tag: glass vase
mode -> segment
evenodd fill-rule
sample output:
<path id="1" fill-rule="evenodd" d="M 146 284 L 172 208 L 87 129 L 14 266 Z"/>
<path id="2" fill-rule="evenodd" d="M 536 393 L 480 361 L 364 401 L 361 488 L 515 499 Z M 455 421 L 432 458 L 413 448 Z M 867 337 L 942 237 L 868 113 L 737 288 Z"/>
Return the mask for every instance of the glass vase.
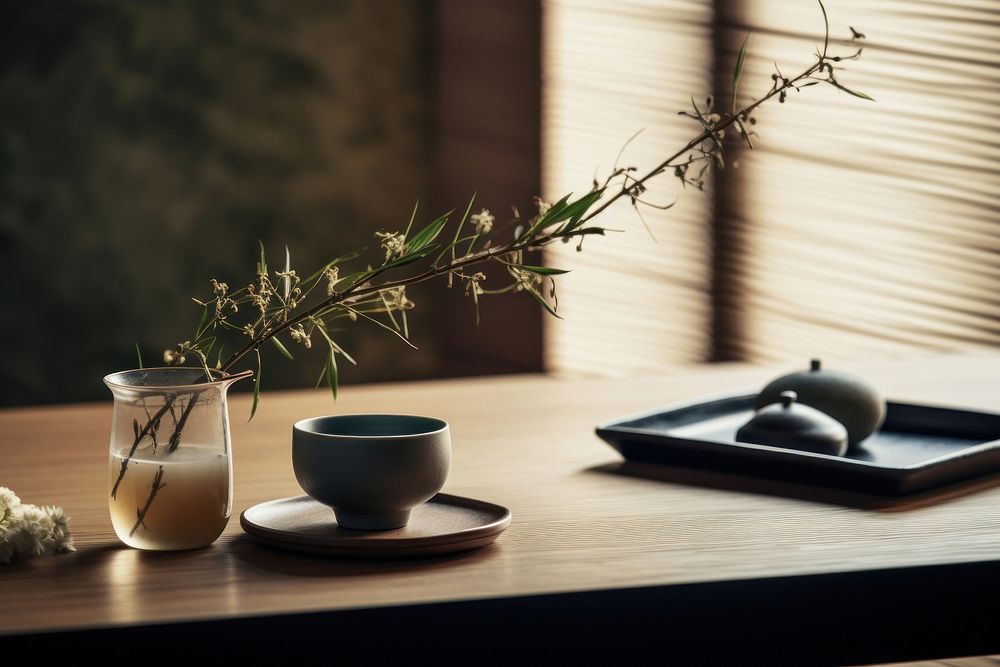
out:
<path id="1" fill-rule="evenodd" d="M 103 379 L 115 397 L 110 442 L 108 495 L 111 520 L 117 535 L 127 545 L 144 550 L 179 550 L 203 547 L 217 539 L 227 524 L 232 508 L 232 465 L 227 400 L 227 389 L 239 379 L 253 375 L 250 371 L 231 375 L 216 371 L 209 374 L 202 368 L 151 368 L 113 373 Z"/>

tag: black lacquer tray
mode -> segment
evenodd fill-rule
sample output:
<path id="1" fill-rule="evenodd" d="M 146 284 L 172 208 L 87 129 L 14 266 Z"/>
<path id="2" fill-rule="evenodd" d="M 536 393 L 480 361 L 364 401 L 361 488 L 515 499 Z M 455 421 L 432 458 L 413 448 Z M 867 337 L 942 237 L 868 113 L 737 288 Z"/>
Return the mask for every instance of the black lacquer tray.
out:
<path id="1" fill-rule="evenodd" d="M 1000 414 L 888 401 L 886 419 L 881 429 L 843 457 L 839 457 L 735 441 L 735 433 L 753 414 L 755 394 L 738 394 L 677 404 L 601 424 L 596 429 L 597 434 L 629 460 L 717 470 L 733 473 L 814 484 L 885 495 L 903 495 L 1000 469 Z"/>

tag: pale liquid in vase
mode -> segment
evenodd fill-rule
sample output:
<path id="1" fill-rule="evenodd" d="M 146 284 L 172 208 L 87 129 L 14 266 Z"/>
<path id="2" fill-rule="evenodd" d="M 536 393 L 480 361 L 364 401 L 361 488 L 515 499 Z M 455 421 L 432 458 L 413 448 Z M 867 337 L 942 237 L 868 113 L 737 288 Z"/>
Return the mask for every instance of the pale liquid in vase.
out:
<path id="1" fill-rule="evenodd" d="M 109 506 L 113 525 L 120 539 L 127 544 L 140 549 L 173 550 L 196 548 L 209 544 L 219 536 L 227 524 L 231 508 L 230 465 L 228 456 L 220 452 L 218 447 L 202 447 L 190 444 L 184 444 L 168 454 L 162 446 L 155 456 L 146 451 L 133 457 L 113 499 L 110 494 L 121 468 L 122 459 L 128 452 L 115 453 L 110 457 Z M 143 509 L 149 499 L 155 476 L 162 465 L 163 471 L 159 489 L 151 502 L 140 526 L 130 535 L 137 522 L 137 512 Z"/>

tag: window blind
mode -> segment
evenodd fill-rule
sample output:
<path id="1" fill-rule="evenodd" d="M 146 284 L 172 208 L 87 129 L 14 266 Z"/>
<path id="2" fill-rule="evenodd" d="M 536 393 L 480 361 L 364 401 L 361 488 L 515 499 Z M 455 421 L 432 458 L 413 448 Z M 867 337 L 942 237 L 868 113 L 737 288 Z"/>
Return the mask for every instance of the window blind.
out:
<path id="1" fill-rule="evenodd" d="M 799 362 L 811 356 L 857 359 L 908 356 L 1000 343 L 1000 112 L 1000 10 L 991 2 L 953 2 L 830 0 L 831 34 L 838 39 L 851 36 L 848 23 L 867 35 L 863 57 L 841 75 L 843 82 L 876 98 L 873 104 L 820 85 L 759 110 L 756 149 L 739 154 L 740 169 L 728 168 L 723 178 L 740 180 L 739 199 L 720 209 L 735 219 L 712 220 L 712 208 L 695 192 L 685 192 L 674 210 L 645 214 L 659 242 L 652 243 L 625 205 L 604 222 L 629 232 L 590 244 L 581 256 L 567 257 L 572 248 L 555 249 L 549 259 L 581 267 L 564 280 L 559 302 L 567 320 L 547 322 L 547 364 L 552 371 L 624 373 L 710 358 L 712 309 L 736 307 L 740 356 L 749 360 Z M 549 0 L 545 5 L 544 189 L 552 195 L 587 185 L 594 165 L 612 159 L 622 141 L 640 127 L 648 127 L 627 152 L 625 162 L 649 167 L 671 147 L 684 143 L 691 129 L 675 114 L 710 85 L 712 3 L 632 2 L 607 6 L 583 1 Z M 814 46 L 822 41 L 822 18 L 813 2 L 758 1 L 738 3 L 746 24 L 732 26 L 734 50 L 747 29 L 752 33 L 742 89 L 748 97 L 768 87 L 775 62 L 788 74 L 809 65 Z M 709 269 L 713 226 L 723 222 L 741 227 L 740 255 L 725 283 L 730 299 L 713 299 Z M 660 183 L 662 199 L 671 199 L 673 183 Z"/>
<path id="2" fill-rule="evenodd" d="M 746 302 L 745 348 L 751 359 L 801 359 L 811 355 L 860 358 L 897 357 L 1000 343 L 1000 116 L 1000 9 L 995 2 L 952 2 L 836 0 L 828 4 L 834 36 L 849 36 L 848 21 L 867 36 L 863 58 L 842 75 L 845 83 L 876 98 L 873 104 L 830 89 L 812 89 L 760 113 L 760 150 L 744 156 L 750 247 L 747 277 L 743 286 Z M 747 82 L 759 89 L 769 77 L 771 61 L 792 62 L 822 37 L 812 4 L 762 0 L 749 5 L 755 56 L 750 65 Z"/>
<path id="3" fill-rule="evenodd" d="M 623 153 L 621 164 L 650 169 L 694 136 L 694 127 L 683 122 L 676 112 L 687 105 L 690 92 L 703 91 L 709 74 L 711 6 L 705 2 L 626 0 L 612 3 L 586 0 L 547 0 L 543 6 L 543 191 L 549 198 L 588 190 L 595 175 L 602 177 L 612 170 L 615 156 L 633 133 L 644 130 Z M 597 373 L 626 372 L 701 359 L 706 353 L 705 329 L 708 323 L 709 247 L 703 224 L 711 206 L 704 196 L 693 190 L 668 211 L 646 209 L 643 214 L 656 240 L 652 240 L 629 205 L 617 205 L 601 216 L 601 225 L 626 231 L 588 240 L 579 254 L 573 245 L 560 245 L 547 252 L 550 264 L 574 270 L 559 279 L 559 307 L 564 320 L 548 320 L 545 338 L 546 365 L 549 370 Z M 678 187 L 662 178 L 648 193 L 649 199 L 663 203 L 676 198 Z"/>

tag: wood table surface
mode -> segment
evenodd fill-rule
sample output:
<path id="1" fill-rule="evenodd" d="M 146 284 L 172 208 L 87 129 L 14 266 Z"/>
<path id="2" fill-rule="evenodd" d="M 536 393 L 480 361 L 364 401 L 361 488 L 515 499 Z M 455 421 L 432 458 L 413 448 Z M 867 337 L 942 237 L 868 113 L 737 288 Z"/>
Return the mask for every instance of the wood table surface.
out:
<path id="1" fill-rule="evenodd" d="M 235 472 L 234 513 L 223 536 L 207 549 L 150 554 L 125 547 L 115 537 L 107 511 L 107 452 L 112 402 L 0 410 L 0 481 L 30 503 L 62 505 L 69 516 L 78 551 L 0 566 L 0 641 L 46 634 L 80 640 L 181 628 L 260 637 L 270 628 L 325 627 L 361 632 L 372 624 L 427 622 L 429 609 L 452 625 L 489 622 L 558 639 L 563 631 L 578 646 L 613 644 L 614 637 L 665 642 L 683 655 L 686 636 L 709 626 L 771 628 L 776 645 L 743 646 L 748 662 L 793 655 L 810 641 L 825 660 L 903 659 L 996 652 L 995 633 L 984 638 L 971 610 L 996 592 L 1000 575 L 1000 475 L 992 475 L 907 498 L 888 499 L 701 471 L 628 464 L 593 434 L 595 423 L 703 394 L 757 387 L 785 369 L 729 364 L 684 368 L 667 375 L 621 379 L 565 379 L 536 375 L 344 387 L 335 407 L 326 391 L 265 392 L 257 417 L 248 425 L 248 396 L 235 396 L 230 404 Z M 300 494 L 290 464 L 291 424 L 300 418 L 335 412 L 420 413 L 444 418 L 452 427 L 453 463 L 444 491 L 505 505 L 513 511 L 513 523 L 494 545 L 462 554 L 412 560 L 337 560 L 273 550 L 253 542 L 239 527 L 238 513 L 257 502 Z M 1000 356 L 982 354 L 855 366 L 891 398 L 1000 411 Z M 819 625 L 841 617 L 843 627 L 877 612 L 904 619 L 915 637 L 908 645 L 888 627 L 882 644 L 874 630 L 857 631 L 859 652 L 819 635 L 802 640 L 781 634 L 812 613 Z M 927 621 L 940 642 L 921 637 L 920 617 L 948 604 Z"/>

